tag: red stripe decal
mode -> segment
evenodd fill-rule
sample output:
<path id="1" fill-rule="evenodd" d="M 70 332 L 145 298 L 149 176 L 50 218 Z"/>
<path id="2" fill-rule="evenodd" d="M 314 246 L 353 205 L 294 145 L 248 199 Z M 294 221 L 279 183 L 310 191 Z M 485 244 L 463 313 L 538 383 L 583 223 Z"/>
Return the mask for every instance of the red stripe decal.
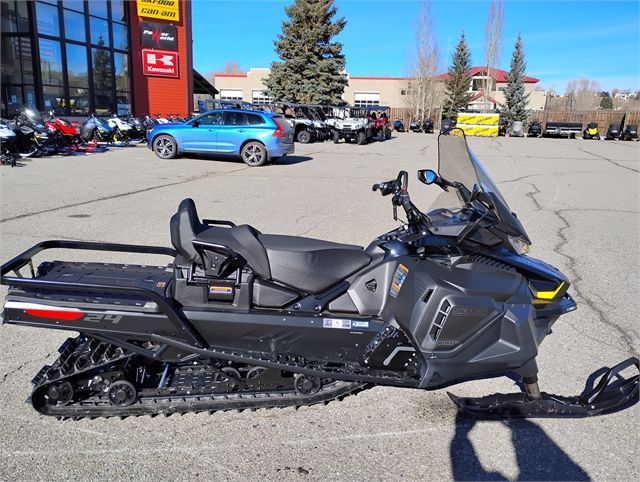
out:
<path id="1" fill-rule="evenodd" d="M 53 310 L 31 309 L 25 309 L 24 312 L 29 315 L 37 317 L 44 318 L 66 320 L 76 320 L 82 317 L 85 313 L 78 311 L 59 311 Z"/>

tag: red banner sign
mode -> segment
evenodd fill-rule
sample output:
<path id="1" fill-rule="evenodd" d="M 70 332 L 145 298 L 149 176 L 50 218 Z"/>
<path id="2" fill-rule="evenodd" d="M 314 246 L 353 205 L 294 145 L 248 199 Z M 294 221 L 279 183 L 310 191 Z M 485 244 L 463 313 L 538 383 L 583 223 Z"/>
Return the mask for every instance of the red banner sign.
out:
<path id="1" fill-rule="evenodd" d="M 157 50 L 142 49 L 143 65 L 143 74 L 149 76 L 157 76 L 179 78 L 178 63 L 178 56 L 177 52 L 173 52 Z"/>

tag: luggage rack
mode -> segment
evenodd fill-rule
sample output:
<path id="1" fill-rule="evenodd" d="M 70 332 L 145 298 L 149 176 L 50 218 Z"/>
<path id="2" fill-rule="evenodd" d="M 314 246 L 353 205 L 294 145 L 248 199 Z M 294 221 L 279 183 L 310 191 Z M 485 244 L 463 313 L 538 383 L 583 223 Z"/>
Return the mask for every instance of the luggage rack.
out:
<path id="1" fill-rule="evenodd" d="M 206 343 L 199 333 L 194 329 L 190 322 L 179 313 L 172 301 L 151 289 L 134 286 L 123 286 L 104 284 L 90 284 L 39 279 L 35 274 L 32 258 L 36 255 L 48 249 L 67 249 L 163 255 L 173 257 L 178 253 L 173 248 L 139 245 L 58 240 L 47 240 L 37 244 L 12 259 L 0 267 L 0 284 L 24 288 L 48 290 L 77 291 L 100 293 L 120 294 L 130 296 L 138 296 L 156 303 L 161 313 L 165 315 L 176 327 L 179 331 L 187 335 L 191 342 L 197 347 L 207 347 Z M 29 265 L 32 277 L 23 277 L 18 271 Z M 8 276 L 9 272 L 14 272 L 16 276 Z"/>

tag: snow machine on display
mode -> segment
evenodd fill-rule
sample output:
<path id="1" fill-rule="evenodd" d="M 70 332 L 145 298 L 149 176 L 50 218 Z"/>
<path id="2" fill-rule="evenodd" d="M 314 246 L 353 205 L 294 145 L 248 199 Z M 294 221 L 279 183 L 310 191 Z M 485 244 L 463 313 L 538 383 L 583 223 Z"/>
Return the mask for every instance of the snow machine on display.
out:
<path id="1" fill-rule="evenodd" d="M 401 226 L 374 239 L 368 247 L 279 234 L 264 234 L 253 227 L 221 220 L 199 219 L 193 200 L 184 199 L 169 223 L 173 248 L 54 240 L 41 242 L 1 266 L 1 284 L 9 286 L 3 313 L 4 324 L 67 330 L 80 333 L 59 347 L 59 358 L 35 375 L 30 403 L 41 414 L 69 418 L 146 415 L 310 405 L 335 401 L 377 385 L 433 390 L 468 380 L 516 374 L 523 380 L 523 393 L 495 394 L 480 398 L 450 397 L 464 412 L 481 417 L 580 417 L 616 411 L 633 404 L 638 399 L 638 375 L 622 377 L 623 369 L 638 370 L 638 360 L 632 358 L 606 371 L 592 389 L 579 396 L 565 397 L 544 393 L 538 388 L 536 359 L 539 346 L 561 316 L 576 309 L 567 277 L 549 264 L 526 255 L 530 241 L 526 231 L 482 165 L 470 150 L 460 128 L 439 137 L 439 170 L 418 170 L 419 181 L 443 191 L 428 214 L 415 207 L 407 191 L 408 174 L 402 170 L 395 179 L 373 185 L 373 190 L 391 198 L 395 220 L 400 208 L 407 219 Z M 128 265 L 87 262 L 45 261 L 35 269 L 31 258 L 52 248 L 166 255 L 172 260 L 167 266 Z"/>

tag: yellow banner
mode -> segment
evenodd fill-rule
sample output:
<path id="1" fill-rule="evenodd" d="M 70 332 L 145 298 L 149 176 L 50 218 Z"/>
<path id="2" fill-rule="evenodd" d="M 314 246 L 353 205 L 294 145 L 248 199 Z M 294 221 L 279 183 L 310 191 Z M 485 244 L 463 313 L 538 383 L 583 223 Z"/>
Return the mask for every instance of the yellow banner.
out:
<path id="1" fill-rule="evenodd" d="M 179 0 L 137 0 L 137 12 L 139 17 L 151 18 L 174 21 L 180 21 L 179 4 Z"/>
<path id="2" fill-rule="evenodd" d="M 499 122 L 499 114 L 490 114 L 468 113 L 459 113 L 457 117 L 457 124 L 464 124 L 487 125 L 497 125 Z"/>
<path id="3" fill-rule="evenodd" d="M 498 126 L 489 126 L 477 125 L 459 124 L 455 127 L 457 127 L 464 131 L 466 136 L 492 137 L 498 137 Z"/>

